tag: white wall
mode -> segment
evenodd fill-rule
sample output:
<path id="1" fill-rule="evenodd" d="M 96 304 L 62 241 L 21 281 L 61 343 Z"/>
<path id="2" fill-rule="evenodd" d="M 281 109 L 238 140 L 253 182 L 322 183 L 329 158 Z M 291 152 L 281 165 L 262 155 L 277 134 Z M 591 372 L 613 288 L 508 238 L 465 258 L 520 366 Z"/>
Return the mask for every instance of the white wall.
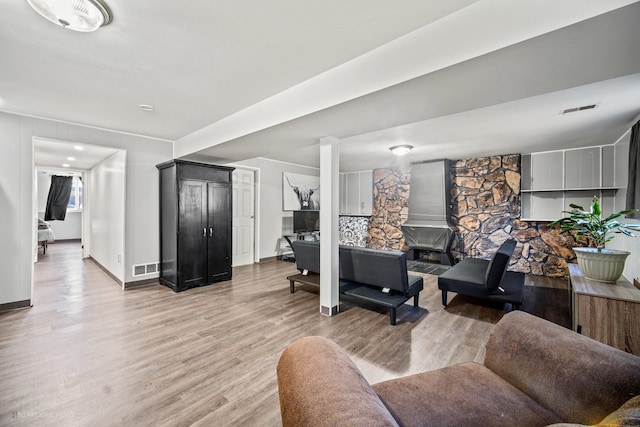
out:
<path id="1" fill-rule="evenodd" d="M 58 240 L 81 239 L 82 235 L 82 211 L 68 211 L 64 221 L 48 221 L 57 241 Z M 38 217 L 44 219 L 45 210 L 51 181 L 51 175 L 55 175 L 55 172 L 39 171 L 37 181 Z"/>
<path id="2" fill-rule="evenodd" d="M 292 211 L 283 211 L 282 180 L 284 172 L 296 173 L 306 175 L 319 176 L 319 169 L 261 158 L 256 158 L 237 163 L 238 166 L 242 165 L 259 169 L 257 186 L 260 196 L 258 211 L 258 215 L 260 234 L 259 238 L 260 242 L 258 258 L 262 259 L 278 255 L 278 243 L 283 234 L 282 227 L 283 217 L 292 217 Z"/>
<path id="3" fill-rule="evenodd" d="M 623 275 L 626 279 L 632 282 L 634 278 L 640 280 L 640 237 L 638 237 L 638 232 L 634 232 L 637 237 L 629 237 L 621 235 L 617 235 L 615 239 L 607 244 L 607 248 L 627 251 L 631 253 L 627 258 Z"/>
<path id="4" fill-rule="evenodd" d="M 159 259 L 158 176 L 155 165 L 172 158 L 172 142 L 81 126 L 0 112 L 0 241 L 7 250 L 0 259 L 0 304 L 22 301 L 31 299 L 31 286 L 33 274 L 33 244 L 35 233 L 35 225 L 33 207 L 33 137 L 38 137 L 127 149 L 126 171 L 125 254 L 125 281 L 132 281 L 132 264 L 145 263 Z"/>
<path id="5" fill-rule="evenodd" d="M 120 151 L 95 166 L 90 172 L 88 183 L 88 202 L 90 214 L 90 223 L 87 228 L 89 233 L 90 249 L 89 255 L 123 282 L 125 280 L 124 261 L 125 208 L 121 201 L 125 199 L 126 189 L 126 179 L 125 175 L 126 159 L 126 151 Z"/>
<path id="6" fill-rule="evenodd" d="M 67 213 L 64 221 L 54 220 L 56 221 L 48 221 L 55 236 L 55 240 L 66 240 L 81 239 L 82 235 L 82 211 L 72 211 Z M 37 212 L 40 218 L 44 218 L 45 210 Z"/>

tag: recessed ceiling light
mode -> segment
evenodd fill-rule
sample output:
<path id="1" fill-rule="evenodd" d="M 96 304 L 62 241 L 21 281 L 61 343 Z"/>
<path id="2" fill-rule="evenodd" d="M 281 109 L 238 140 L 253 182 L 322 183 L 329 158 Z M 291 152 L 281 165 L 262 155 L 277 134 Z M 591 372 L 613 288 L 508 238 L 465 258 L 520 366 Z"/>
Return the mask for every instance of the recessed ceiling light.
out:
<path id="1" fill-rule="evenodd" d="M 67 160 L 71 161 L 75 161 L 76 160 L 75 157 L 67 157 Z"/>
<path id="2" fill-rule="evenodd" d="M 62 166 L 66 168 L 70 167 L 70 165 L 66 163 L 62 164 Z"/>
<path id="3" fill-rule="evenodd" d="M 154 110 L 153 106 L 145 104 L 141 104 L 140 103 L 139 108 L 143 110 L 143 111 L 150 112 Z"/>
<path id="4" fill-rule="evenodd" d="M 80 151 L 84 150 L 84 147 L 79 145 L 75 145 L 74 148 L 76 150 Z"/>
<path id="5" fill-rule="evenodd" d="M 413 146 L 404 144 L 405 145 L 401 145 L 390 147 L 389 149 L 394 155 L 401 156 L 406 154 L 413 149 Z"/>

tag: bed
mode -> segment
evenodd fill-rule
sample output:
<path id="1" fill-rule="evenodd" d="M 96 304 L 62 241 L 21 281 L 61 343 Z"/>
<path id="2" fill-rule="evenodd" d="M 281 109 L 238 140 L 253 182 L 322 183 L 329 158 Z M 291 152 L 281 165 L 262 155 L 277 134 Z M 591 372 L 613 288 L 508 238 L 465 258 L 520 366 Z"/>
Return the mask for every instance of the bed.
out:
<path id="1" fill-rule="evenodd" d="M 38 225 L 37 234 L 38 244 L 43 250 L 43 254 L 47 254 L 46 253 L 48 242 L 51 242 L 55 240 L 55 235 L 53 231 L 50 226 L 50 224 L 43 220 L 38 217 Z"/>

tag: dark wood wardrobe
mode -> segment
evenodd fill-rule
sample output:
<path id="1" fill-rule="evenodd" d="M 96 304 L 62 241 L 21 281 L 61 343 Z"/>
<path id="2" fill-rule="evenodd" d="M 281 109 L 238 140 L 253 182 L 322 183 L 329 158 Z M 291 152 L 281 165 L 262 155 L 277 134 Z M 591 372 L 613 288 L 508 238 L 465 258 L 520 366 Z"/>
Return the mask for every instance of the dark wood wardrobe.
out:
<path id="1" fill-rule="evenodd" d="M 160 283 L 178 292 L 191 288 L 231 279 L 232 221 L 232 180 L 231 175 L 234 168 L 177 160 L 173 160 L 158 165 L 160 185 Z"/>

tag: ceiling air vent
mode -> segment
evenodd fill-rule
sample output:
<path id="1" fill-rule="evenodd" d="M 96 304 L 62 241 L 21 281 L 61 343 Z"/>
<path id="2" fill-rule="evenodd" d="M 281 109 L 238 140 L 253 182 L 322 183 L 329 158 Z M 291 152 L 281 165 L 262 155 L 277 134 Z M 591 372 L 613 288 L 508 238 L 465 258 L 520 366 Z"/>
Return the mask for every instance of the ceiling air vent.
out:
<path id="1" fill-rule="evenodd" d="M 592 104 L 588 105 L 585 105 L 585 106 L 569 108 L 561 111 L 562 115 L 575 112 L 593 109 L 596 108 L 597 104 Z"/>

